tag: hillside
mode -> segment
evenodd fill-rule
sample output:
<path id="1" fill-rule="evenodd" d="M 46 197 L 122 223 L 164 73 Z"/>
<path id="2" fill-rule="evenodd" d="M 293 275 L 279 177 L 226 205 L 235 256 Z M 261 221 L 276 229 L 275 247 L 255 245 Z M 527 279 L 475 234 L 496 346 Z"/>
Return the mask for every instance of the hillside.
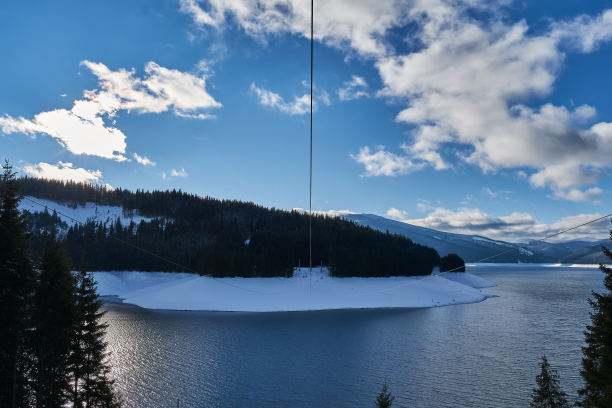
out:
<path id="1" fill-rule="evenodd" d="M 404 236 L 419 244 L 434 248 L 442 256 L 451 253 L 455 253 L 462 257 L 466 262 L 475 262 L 487 258 L 486 262 L 535 263 L 546 263 L 553 262 L 593 264 L 602 261 L 601 244 L 608 245 L 609 239 L 597 243 L 585 241 L 547 242 L 512 243 L 488 238 L 476 235 L 469 235 L 449 233 L 412 225 L 371 214 L 350 214 L 343 217 L 361 225 Z"/>
<path id="2" fill-rule="evenodd" d="M 211 276 L 267 277 L 291 275 L 293 267 L 308 264 L 308 216 L 299 213 L 267 208 L 247 202 L 200 197 L 178 191 L 134 192 L 122 189 L 112 190 L 88 184 L 25 178 L 21 180 L 23 194 L 49 207 L 48 212 L 41 205 L 36 209 L 31 201 L 23 200 L 23 210 L 28 210 L 34 236 L 32 245 L 35 251 L 42 248 L 42 233 L 53 228 L 59 231 L 69 255 L 77 262 L 84 258 L 88 270 L 192 271 Z M 358 276 L 363 277 L 428 275 L 439 262 L 439 255 L 434 249 L 415 243 L 401 235 L 386 233 L 339 218 L 316 216 L 313 220 L 313 263 L 327 265 L 333 277 Z M 78 223 L 60 214 L 54 214 L 52 208 L 83 222 Z M 142 248 L 148 252 L 138 251 L 135 247 Z"/>
<path id="3" fill-rule="evenodd" d="M 595 243 L 590 243 L 589 245 L 571 253 L 567 254 L 561 258 L 561 262 L 566 263 L 598 264 L 599 263 L 609 263 L 609 259 L 603 253 L 601 248 L 604 246 L 608 248 L 612 248 L 610 239 L 606 239 Z"/>

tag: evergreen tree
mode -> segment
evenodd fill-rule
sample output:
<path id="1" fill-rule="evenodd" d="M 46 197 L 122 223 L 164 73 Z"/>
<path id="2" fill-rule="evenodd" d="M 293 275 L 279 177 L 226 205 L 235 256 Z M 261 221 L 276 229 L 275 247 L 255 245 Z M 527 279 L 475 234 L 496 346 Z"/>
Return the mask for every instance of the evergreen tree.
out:
<path id="1" fill-rule="evenodd" d="M 69 357 L 75 317 L 75 280 L 71 270 L 69 261 L 52 232 L 47 238 L 43 257 L 41 262 L 38 283 L 36 288 L 32 318 L 34 329 L 31 335 L 31 348 L 33 356 L 32 375 L 32 388 L 37 407 L 63 407 L 69 399 Z"/>
<path id="2" fill-rule="evenodd" d="M 600 270 L 605 274 L 604 283 L 606 291 L 602 293 L 593 292 L 593 299 L 588 299 L 593 310 L 591 314 L 591 324 L 587 326 L 585 333 L 586 346 L 582 348 L 583 354 L 581 374 L 585 383 L 584 387 L 577 392 L 582 398 L 580 405 L 586 407 L 612 407 L 612 269 L 600 264 Z M 602 246 L 603 253 L 612 260 L 612 251 Z"/>
<path id="3" fill-rule="evenodd" d="M 443 272 L 447 271 L 454 272 L 465 272 L 465 263 L 463 259 L 458 255 L 454 253 L 451 253 L 447 255 L 440 258 L 440 271 Z"/>
<path id="4" fill-rule="evenodd" d="M 565 393 L 560 389 L 559 378 L 557 371 L 551 368 L 545 355 L 542 357 L 541 370 L 540 374 L 536 378 L 537 388 L 533 389 L 532 396 L 532 402 L 530 403 L 530 407 L 535 408 L 569 408 Z"/>
<path id="5" fill-rule="evenodd" d="M 100 321 L 105 312 L 100 311 L 102 304 L 96 292 L 96 283 L 92 275 L 86 272 L 83 265 L 78 276 L 76 299 L 77 308 L 71 358 L 72 380 L 72 400 L 74 408 L 89 407 L 103 407 L 108 408 L 121 406 L 120 400 L 114 391 L 114 382 L 110 377 L 110 367 L 107 362 L 108 353 L 106 351 L 107 343 L 103 340 L 107 324 Z"/>
<path id="6" fill-rule="evenodd" d="M 379 408 L 387 408 L 391 407 L 394 400 L 395 399 L 388 390 L 387 384 L 386 381 L 383 385 L 381 390 L 376 399 L 376 407 Z"/>
<path id="7" fill-rule="evenodd" d="M 25 399 L 26 381 L 25 336 L 26 330 L 29 326 L 29 315 L 31 304 L 31 298 L 34 282 L 34 273 L 29 254 L 29 243 L 26 226 L 18 207 L 21 198 L 18 192 L 19 186 L 8 160 L 2 167 L 3 171 L 0 177 L 0 329 L 0 407 L 14 407 L 26 405 Z"/>

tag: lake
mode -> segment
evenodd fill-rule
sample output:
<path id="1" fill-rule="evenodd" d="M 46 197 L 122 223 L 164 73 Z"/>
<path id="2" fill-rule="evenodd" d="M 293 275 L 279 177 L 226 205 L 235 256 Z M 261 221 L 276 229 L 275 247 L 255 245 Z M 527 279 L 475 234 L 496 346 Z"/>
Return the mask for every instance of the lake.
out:
<path id="1" fill-rule="evenodd" d="M 112 356 L 111 361 L 118 388 L 129 407 L 176 407 L 179 398 L 181 407 L 372 407 L 383 382 L 387 382 L 398 407 L 507 407 L 528 406 L 542 354 L 546 354 L 551 364 L 559 372 L 563 389 L 573 400 L 582 382 L 579 372 L 585 325 L 590 321 L 588 299 L 592 290 L 603 290 L 603 275 L 598 269 L 582 267 L 499 266 L 480 265 L 468 268 L 469 272 L 495 282 L 498 286 L 482 290 L 497 296 L 480 303 L 421 309 L 344 310 L 330 311 L 257 313 L 191 312 L 148 310 L 122 304 L 106 304 L 107 339 Z"/>

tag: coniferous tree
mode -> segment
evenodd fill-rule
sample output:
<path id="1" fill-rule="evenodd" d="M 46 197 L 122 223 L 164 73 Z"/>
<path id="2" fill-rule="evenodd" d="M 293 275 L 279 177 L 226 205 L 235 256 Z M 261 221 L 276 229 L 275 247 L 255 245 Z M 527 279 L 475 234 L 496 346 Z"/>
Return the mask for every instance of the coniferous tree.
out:
<path id="1" fill-rule="evenodd" d="M 18 205 L 21 198 L 18 192 L 19 186 L 8 160 L 2 167 L 3 171 L 0 177 L 0 334 L 0 407 L 14 407 L 26 405 L 26 369 L 25 336 L 26 330 L 29 326 L 29 315 L 31 304 L 31 298 L 34 282 L 34 272 L 30 258 L 28 238 L 25 223 L 19 211 Z"/>
<path id="2" fill-rule="evenodd" d="M 602 293 L 593 292 L 593 298 L 589 302 L 593 310 L 591 314 L 591 324 L 587 326 L 585 333 L 586 346 L 582 348 L 583 354 L 581 374 L 586 384 L 578 392 L 582 399 L 579 404 L 585 407 L 612 407 L 612 269 L 600 263 L 600 270 L 605 274 L 604 283 L 606 291 Z M 612 260 L 612 251 L 602 246 L 603 253 Z"/>
<path id="3" fill-rule="evenodd" d="M 545 355 L 542 355 L 541 372 L 536 378 L 537 388 L 534 388 L 532 392 L 532 400 L 530 404 L 530 408 L 569 408 L 565 393 L 561 389 L 559 383 L 559 377 L 556 371 L 551 368 Z"/>
<path id="4" fill-rule="evenodd" d="M 440 271 L 443 272 L 447 271 L 452 272 L 465 272 L 465 263 L 463 259 L 458 255 L 454 253 L 451 253 L 447 255 L 440 258 Z"/>
<path id="5" fill-rule="evenodd" d="M 388 387 L 386 381 L 383 385 L 381 390 L 376 399 L 376 407 L 379 408 L 387 408 L 391 407 L 395 397 L 393 397 L 388 389 Z"/>
<path id="6" fill-rule="evenodd" d="M 98 297 L 96 290 L 96 283 L 92 275 L 86 272 L 83 265 L 76 280 L 78 280 L 76 298 L 77 313 L 76 314 L 74 335 L 71 348 L 72 392 L 72 403 L 75 408 L 88 407 L 103 407 L 107 408 L 120 407 L 121 403 L 114 389 L 114 382 L 110 377 L 110 367 L 107 361 L 108 355 L 106 349 L 107 345 L 103 338 L 108 325 L 100 321 L 105 312 L 100 311 L 102 304 Z"/>
<path id="7" fill-rule="evenodd" d="M 63 407 L 69 399 L 70 382 L 69 357 L 75 317 L 75 280 L 70 267 L 70 263 L 55 236 L 53 231 L 46 239 L 45 251 L 41 261 L 39 277 L 34 296 L 34 304 L 32 314 L 32 320 L 34 329 L 31 335 L 31 348 L 33 357 L 32 372 L 32 387 L 36 407 Z"/>

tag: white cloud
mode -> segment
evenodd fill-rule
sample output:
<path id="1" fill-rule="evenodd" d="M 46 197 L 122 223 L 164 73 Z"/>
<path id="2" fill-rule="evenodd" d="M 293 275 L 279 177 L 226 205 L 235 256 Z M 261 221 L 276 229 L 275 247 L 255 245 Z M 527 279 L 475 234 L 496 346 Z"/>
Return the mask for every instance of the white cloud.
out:
<path id="1" fill-rule="evenodd" d="M 178 170 L 176 169 L 172 169 L 170 173 L 170 176 L 173 177 L 177 177 L 186 178 L 188 175 L 184 168 L 182 168 Z"/>
<path id="2" fill-rule="evenodd" d="M 475 235 L 482 235 L 489 238 L 513 242 L 528 242 L 532 240 L 537 240 L 602 216 L 598 213 L 592 214 L 581 214 L 573 216 L 564 217 L 554 222 L 548 224 L 537 221 L 531 214 L 514 212 L 506 216 L 494 217 L 476 208 L 461 208 L 454 210 L 439 207 L 428 209 L 431 211 L 423 218 L 411 219 L 407 217 L 396 218 L 403 222 L 414 225 L 455 233 Z M 579 239 L 594 240 L 601 240 L 609 236 L 610 222 L 609 218 L 563 234 L 556 238 L 549 239 L 550 241 Z M 398 216 L 403 211 L 397 210 Z"/>
<path id="3" fill-rule="evenodd" d="M 383 37 L 389 29 L 400 26 L 406 21 L 406 1 L 396 0 L 361 1 L 349 0 L 336 0 L 314 3 L 316 17 L 314 23 L 315 38 L 329 45 L 348 50 L 353 50 L 363 56 L 379 56 L 388 52 L 389 46 Z M 207 1 L 187 0 L 180 0 L 181 10 L 191 15 L 195 23 L 201 27 L 210 27 L 221 28 L 230 21 L 234 22 L 247 33 L 252 36 L 263 40 L 268 34 L 287 33 L 310 37 L 310 3 L 299 0 L 211 0 Z M 231 19 L 225 18 L 231 15 Z"/>
<path id="4" fill-rule="evenodd" d="M 133 158 L 140 164 L 146 166 L 155 166 L 156 164 L 155 162 L 151 161 L 148 157 L 144 156 L 141 156 L 136 153 L 133 153 Z"/>
<path id="5" fill-rule="evenodd" d="M 609 41 L 612 39 L 612 10 L 607 10 L 602 13 L 594 17 L 586 15 L 579 16 L 573 20 L 566 22 L 556 22 L 553 26 L 552 36 L 562 41 L 565 40 L 572 46 L 582 52 L 587 53 L 596 50 L 602 42 Z"/>
<path id="6" fill-rule="evenodd" d="M 332 217 L 340 217 L 351 214 L 356 214 L 355 212 L 348 210 L 337 210 L 331 209 L 326 211 L 318 210 L 314 210 L 312 211 L 313 215 L 316 215 Z M 300 213 L 307 214 L 309 213 L 309 211 L 305 209 L 297 207 L 298 208 L 293 208 L 292 211 L 295 211 Z"/>
<path id="7" fill-rule="evenodd" d="M 494 192 L 488 187 L 483 187 L 483 192 L 492 198 L 496 198 L 498 195 L 498 194 Z"/>
<path id="8" fill-rule="evenodd" d="M 24 166 L 24 171 L 27 175 L 38 178 L 51 179 L 66 181 L 70 180 L 78 182 L 88 182 L 90 183 L 97 182 L 102 178 L 102 174 L 100 170 L 89 170 L 82 168 L 75 168 L 72 163 L 59 161 L 57 165 L 41 162 L 37 164 Z"/>
<path id="9" fill-rule="evenodd" d="M 533 96 L 543 96 L 550 93 L 563 59 L 562 39 L 584 37 L 580 30 L 559 35 L 559 27 L 540 35 L 531 35 L 525 22 L 508 25 L 501 19 L 483 23 L 468 17 L 460 8 L 441 3 L 447 14 L 440 20 L 440 14 L 425 12 L 423 29 L 418 36 L 425 46 L 412 54 L 384 57 L 376 63 L 384 84 L 383 95 L 407 100 L 409 106 L 398 114 L 397 120 L 416 126 L 410 148 L 406 149 L 407 159 L 428 164 L 438 169 L 444 168 L 445 161 L 439 154 L 445 143 L 464 145 L 468 152 L 458 157 L 487 171 L 495 171 L 502 168 L 523 167 L 535 169 L 536 173 L 529 178 L 536 187 L 550 186 L 558 198 L 575 199 L 587 197 L 567 188 L 594 182 L 596 170 L 612 163 L 611 129 L 608 123 L 600 123 L 586 129 L 579 125 L 595 116 L 595 108 L 585 105 L 570 110 L 563 106 L 545 104 L 537 108 L 531 108 L 515 102 Z M 601 16 L 592 20 L 602 31 L 612 31 L 600 24 Z M 611 37 L 601 34 L 592 34 L 601 42 Z M 583 29 L 589 29 L 588 19 L 580 18 Z M 597 191 L 590 189 L 589 195 L 594 196 Z M 584 51 L 593 49 L 589 45 Z"/>
<path id="10" fill-rule="evenodd" d="M 404 219 L 408 217 L 408 213 L 405 211 L 397 209 L 392 207 L 386 212 L 386 216 L 387 216 L 393 219 L 400 220 Z"/>
<path id="11" fill-rule="evenodd" d="M 362 147 L 358 154 L 350 154 L 351 158 L 364 165 L 365 169 L 363 176 L 394 176 L 403 175 L 422 168 L 420 164 L 413 162 L 409 157 L 388 152 L 383 147 L 379 147 L 377 151 L 371 152 L 369 147 Z"/>
<path id="12" fill-rule="evenodd" d="M 345 101 L 357 99 L 364 97 L 368 97 L 370 95 L 366 90 L 368 86 L 364 78 L 359 76 L 353 75 L 351 80 L 344 82 L 343 87 L 338 90 L 338 96 L 341 101 Z"/>
<path id="13" fill-rule="evenodd" d="M 83 100 L 76 100 L 71 110 L 59 109 L 40 113 L 34 116 L 33 120 L 29 120 L 22 117 L 16 118 L 9 116 L 0 117 L 0 127 L 5 134 L 22 133 L 31 135 L 40 134 L 46 134 L 58 140 L 61 145 L 71 152 L 78 155 L 82 154 L 93 155 L 118 161 L 128 160 L 124 155 L 126 147 L 125 136 L 121 130 L 106 125 L 96 103 L 91 101 Z"/>
<path id="14" fill-rule="evenodd" d="M 310 94 L 305 94 L 299 97 L 295 96 L 292 102 L 287 102 L 278 94 L 268 90 L 258 87 L 253 82 L 251 85 L 251 89 L 258 98 L 258 102 L 262 105 L 290 115 L 302 115 L 310 112 Z"/>
<path id="15" fill-rule="evenodd" d="M 145 65 L 145 76 L 141 78 L 136 77 L 133 69 L 128 71 L 122 68 L 116 71 L 110 70 L 106 65 L 85 60 L 80 63 L 89 69 L 98 79 L 101 90 L 91 91 L 86 92 L 85 96 L 89 99 L 98 103 L 101 110 L 112 115 L 119 110 L 135 110 L 142 113 L 158 113 L 170 110 L 178 114 L 194 114 L 199 110 L 222 107 L 220 103 L 211 96 L 206 89 L 207 74 L 197 75 L 163 67 L 152 61 Z M 208 118 L 205 114 L 202 118 Z"/>
<path id="16" fill-rule="evenodd" d="M 172 110 L 176 115 L 202 119 L 206 119 L 212 116 L 200 110 L 221 107 L 206 91 L 206 73 L 201 76 L 162 67 L 154 62 L 149 62 L 145 67 L 146 76 L 142 79 L 135 76 L 134 70 L 119 69 L 113 72 L 103 64 L 84 61 L 81 64 L 87 67 L 98 77 L 100 89 L 84 91 L 84 99 L 75 100 L 72 109 L 57 109 L 36 114 L 32 120 L 6 115 L 0 118 L 0 129 L 5 133 L 23 133 L 33 136 L 37 134 L 46 134 L 58 140 L 60 144 L 72 153 L 77 155 L 84 154 L 122 161 L 126 160 L 126 136 L 122 131 L 105 122 L 120 110 L 157 113 Z"/>
<path id="17" fill-rule="evenodd" d="M 563 164 L 559 165 L 552 165 L 535 173 L 532 174 L 529 178 L 530 183 L 536 187 L 543 187 L 547 185 L 562 189 L 587 184 L 591 184 L 596 182 L 598 178 L 598 173 L 590 169 L 575 166 L 571 164 Z"/>
<path id="18" fill-rule="evenodd" d="M 580 202 L 594 200 L 600 198 L 603 194 L 603 190 L 598 187 L 594 187 L 584 190 L 576 189 L 562 190 L 558 190 L 554 191 L 555 198 L 558 198 L 576 202 Z"/>
<path id="19" fill-rule="evenodd" d="M 400 146 L 400 154 L 380 149 L 374 153 L 362 149 L 353 158 L 366 166 L 366 175 L 394 176 L 427 166 L 440 170 L 453 167 L 453 161 L 460 160 L 477 166 L 487 173 L 506 168 L 537 174 L 531 180 L 533 185 L 551 188 L 557 197 L 574 197 L 573 189 L 590 182 L 592 174 L 612 165 L 612 123 L 603 122 L 588 126 L 596 112 L 594 107 L 583 105 L 573 109 L 548 103 L 529 107 L 523 103 L 550 95 L 563 65 L 566 51 L 593 52 L 604 42 L 612 40 L 612 10 L 606 10 L 595 16 L 581 16 L 565 21 L 552 21 L 546 28 L 535 30 L 523 20 L 512 23 L 506 11 L 507 1 L 479 2 L 468 0 L 399 0 L 369 1 L 338 0 L 315 3 L 315 38 L 319 41 L 373 61 L 382 79 L 383 89 L 378 93 L 406 105 L 396 119 L 413 127 L 410 141 Z M 310 10 L 307 2 L 296 0 L 181 0 L 181 10 L 192 15 L 196 24 L 221 29 L 232 21 L 250 35 L 263 39 L 271 35 L 286 33 L 309 37 Z M 404 53 L 385 40 L 390 31 L 408 25 L 410 52 Z M 266 102 L 294 113 L 298 104 L 284 102 L 277 94 L 266 94 Z M 557 167 L 572 169 L 571 173 L 555 173 Z M 546 175 L 546 181 L 537 181 Z"/>

